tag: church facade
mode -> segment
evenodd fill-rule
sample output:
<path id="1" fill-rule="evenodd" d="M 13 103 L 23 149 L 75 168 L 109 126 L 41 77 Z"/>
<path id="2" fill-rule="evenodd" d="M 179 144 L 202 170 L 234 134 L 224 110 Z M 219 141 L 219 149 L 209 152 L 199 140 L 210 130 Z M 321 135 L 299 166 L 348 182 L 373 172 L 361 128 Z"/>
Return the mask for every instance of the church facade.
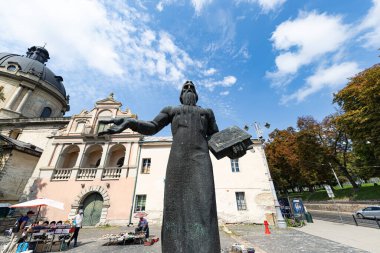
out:
<path id="1" fill-rule="evenodd" d="M 49 136 L 53 134 L 68 123 L 70 118 L 62 116 L 69 110 L 69 100 L 62 82 L 63 78 L 54 74 L 46 65 L 49 58 L 49 53 L 45 48 L 34 46 L 28 49 L 25 56 L 19 55 L 12 53 L 0 53 L 0 89 L 4 95 L 4 100 L 0 100 L 0 146 L 2 147 L 0 165 L 0 201 L 12 203 L 22 198 L 22 192 L 38 161 L 47 142 Z"/>
<path id="2" fill-rule="evenodd" d="M 119 134 L 100 136 L 96 134 L 110 126 L 100 121 L 121 117 L 138 118 L 129 109 L 122 111 L 122 104 L 111 95 L 104 99 L 96 102 L 95 107 L 89 111 L 85 110 L 70 117 L 62 117 L 69 108 L 67 95 L 62 84 L 62 78 L 56 77 L 51 80 L 40 74 L 39 84 L 33 82 L 34 86 L 26 85 L 17 75 L 9 76 L 9 65 L 14 64 L 18 72 L 26 68 L 21 64 L 17 65 L 14 60 L 0 62 L 0 74 L 5 73 L 0 85 L 5 87 L 5 99 L 0 106 L 1 136 L 9 142 L 14 142 L 25 150 L 35 147 L 39 152 L 28 152 L 29 157 L 21 157 L 16 160 L 29 164 L 28 173 L 23 176 L 27 179 L 22 186 L 23 190 L 18 195 L 6 200 L 0 196 L 0 201 L 14 202 L 42 197 L 58 200 L 64 203 L 65 209 L 43 208 L 42 215 L 52 220 L 65 220 L 73 217 L 78 208 L 84 209 L 84 225 L 93 226 L 103 224 L 124 224 L 136 223 L 135 212 L 148 212 L 150 221 L 160 223 L 162 218 L 163 202 L 166 168 L 172 141 L 171 137 L 144 136 L 128 129 Z M 253 148 L 242 158 L 233 160 L 226 158 L 218 160 L 211 154 L 214 172 L 218 217 L 221 222 L 261 223 L 275 212 L 273 192 L 270 187 L 270 176 L 266 164 L 264 151 L 260 141 L 254 141 Z M 39 62 L 49 57 L 45 49 L 37 54 L 31 53 L 37 47 L 28 50 L 31 60 Z M 7 167 L 7 173 L 21 174 L 18 166 Z M 33 79 L 34 73 L 19 73 Z M 36 106 L 24 106 L 29 103 L 34 105 L 34 99 Z"/>

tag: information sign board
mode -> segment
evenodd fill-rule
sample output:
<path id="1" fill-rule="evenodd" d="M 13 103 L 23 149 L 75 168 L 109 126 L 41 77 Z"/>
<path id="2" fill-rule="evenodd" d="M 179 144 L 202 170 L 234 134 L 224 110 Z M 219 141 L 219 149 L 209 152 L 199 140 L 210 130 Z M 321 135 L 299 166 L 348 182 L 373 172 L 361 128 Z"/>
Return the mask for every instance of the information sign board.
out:
<path id="1" fill-rule="evenodd" d="M 335 196 L 332 190 L 330 185 L 324 185 L 324 189 L 325 188 L 327 193 L 330 198 L 334 198 Z"/>

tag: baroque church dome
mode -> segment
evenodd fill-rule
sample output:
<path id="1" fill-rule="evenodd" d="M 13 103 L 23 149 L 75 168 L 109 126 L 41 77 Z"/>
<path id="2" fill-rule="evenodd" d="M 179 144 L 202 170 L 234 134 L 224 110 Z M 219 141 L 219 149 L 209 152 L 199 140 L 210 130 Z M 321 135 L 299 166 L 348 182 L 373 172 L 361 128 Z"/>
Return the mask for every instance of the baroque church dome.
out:
<path id="1" fill-rule="evenodd" d="M 63 78 L 61 76 L 57 76 L 44 64 L 50 59 L 48 51 L 42 47 L 32 46 L 34 47 L 29 48 L 25 56 L 21 56 L 16 54 L 8 53 L 0 53 L 0 67 L 7 67 L 8 70 L 12 71 L 12 68 L 15 72 L 17 70 L 24 73 L 28 73 L 36 76 L 45 81 L 51 85 L 55 88 L 65 97 L 66 93 L 65 88 L 62 82 Z"/>
<path id="2" fill-rule="evenodd" d="M 45 65 L 50 58 L 49 53 L 44 47 L 33 46 L 27 49 L 26 55 L 20 55 L 12 53 L 0 53 L 0 87 L 3 91 L 5 100 L 0 101 L 0 118 L 41 118 L 61 117 L 70 110 L 69 101 L 69 96 L 67 96 L 62 77 L 57 75 Z"/>

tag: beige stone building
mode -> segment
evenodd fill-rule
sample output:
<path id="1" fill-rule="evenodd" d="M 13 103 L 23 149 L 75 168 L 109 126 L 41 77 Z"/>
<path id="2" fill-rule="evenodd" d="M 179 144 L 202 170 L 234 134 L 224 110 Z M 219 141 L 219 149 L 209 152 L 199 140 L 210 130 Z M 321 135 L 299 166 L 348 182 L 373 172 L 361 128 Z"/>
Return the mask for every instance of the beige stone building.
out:
<path id="1" fill-rule="evenodd" d="M 27 50 L 26 56 L 17 55 L 12 53 L 0 53 L 0 86 L 4 95 L 5 100 L 0 100 L 0 133 L 4 147 L 3 161 L 0 165 L 0 202 L 15 202 L 22 198 L 20 188 L 24 189 L 26 182 L 31 175 L 46 144 L 49 136 L 53 135 L 59 129 L 65 126 L 69 121 L 70 117 L 63 117 L 64 113 L 69 110 L 68 100 L 65 89 L 62 83 L 62 77 L 56 75 L 45 65 L 50 56 L 48 52 L 45 48 L 37 47 L 32 47 Z"/>

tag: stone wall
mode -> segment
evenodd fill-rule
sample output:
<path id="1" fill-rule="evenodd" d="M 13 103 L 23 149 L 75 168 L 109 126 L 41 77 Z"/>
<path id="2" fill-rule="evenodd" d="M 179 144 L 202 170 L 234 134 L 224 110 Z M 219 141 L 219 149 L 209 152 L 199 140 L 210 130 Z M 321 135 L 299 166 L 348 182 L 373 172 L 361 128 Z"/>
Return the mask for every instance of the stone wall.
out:
<path id="1" fill-rule="evenodd" d="M 39 157 L 34 156 L 26 153 L 21 152 L 17 150 L 12 150 L 12 153 L 6 155 L 6 161 L 4 166 L 2 170 L 0 181 L 0 192 L 1 194 L 0 199 L 12 201 L 16 201 L 20 198 L 26 184 L 29 178 L 32 174 L 35 167 L 38 161 Z"/>
<path id="2" fill-rule="evenodd" d="M 380 205 L 380 201 L 354 201 L 356 202 L 350 201 L 339 201 L 333 202 L 328 201 L 324 202 L 303 202 L 306 207 L 308 211 L 316 210 L 317 211 L 337 211 L 338 207 L 341 212 L 343 212 L 352 213 L 371 205 Z"/>

